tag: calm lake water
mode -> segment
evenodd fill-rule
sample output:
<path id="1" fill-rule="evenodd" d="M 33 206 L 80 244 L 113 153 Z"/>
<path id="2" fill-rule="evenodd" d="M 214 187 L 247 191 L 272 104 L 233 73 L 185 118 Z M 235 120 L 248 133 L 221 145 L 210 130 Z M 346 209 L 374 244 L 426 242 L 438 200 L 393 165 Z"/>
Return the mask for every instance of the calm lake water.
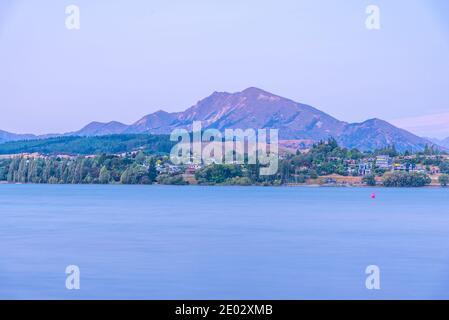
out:
<path id="1" fill-rule="evenodd" d="M 449 190 L 435 189 L 303 188 L 123 186 L 0 185 L 0 298 L 13 299 L 99 299 L 103 298 L 176 299 L 381 299 L 449 298 Z M 368 291 L 365 286 L 365 267 L 376 264 L 381 270 L 381 291 Z M 69 265 L 78 265 L 81 271 L 81 290 L 67 290 L 65 268 Z M 377 196 L 374 201 L 370 196 L 374 190 Z"/>

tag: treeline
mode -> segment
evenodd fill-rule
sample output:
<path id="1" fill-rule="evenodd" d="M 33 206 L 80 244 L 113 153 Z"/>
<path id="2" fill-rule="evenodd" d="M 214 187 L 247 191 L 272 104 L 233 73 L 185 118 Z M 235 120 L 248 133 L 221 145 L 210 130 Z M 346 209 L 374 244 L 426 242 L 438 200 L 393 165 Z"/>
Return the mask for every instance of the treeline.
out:
<path id="1" fill-rule="evenodd" d="M 123 158 L 115 156 L 102 155 L 92 158 L 79 157 L 74 159 L 55 158 L 39 159 L 17 158 L 0 161 L 0 180 L 15 183 L 28 183 L 69 184 L 108 184 L 112 183 L 133 184 L 150 184 L 156 181 L 157 175 L 155 157 L 151 157 L 145 156 L 142 152 L 132 157 Z"/>
<path id="2" fill-rule="evenodd" d="M 303 175 L 307 178 L 313 178 L 319 175 L 327 175 L 335 173 L 344 176 L 348 176 L 348 168 L 345 160 L 360 160 L 370 155 L 362 152 L 357 149 L 351 149 L 341 148 L 338 144 L 336 140 L 331 138 L 327 141 L 322 141 L 316 144 L 306 153 L 297 152 L 296 155 L 287 156 L 285 165 L 289 167 L 284 169 L 290 172 L 295 170 L 298 168 L 302 168 L 297 174 Z"/>
<path id="3" fill-rule="evenodd" d="M 182 174 L 186 168 L 182 167 L 172 171 L 159 169 L 163 167 L 168 168 L 170 164 L 169 157 L 160 153 L 162 149 L 167 154 L 173 146 L 168 137 L 144 135 L 117 135 L 113 136 L 84 138 L 76 137 L 53 138 L 46 141 L 15 142 L 22 145 L 29 143 L 28 147 L 48 148 L 46 153 L 51 150 L 62 150 L 67 142 L 67 148 L 78 153 L 94 153 L 100 150 L 109 150 L 109 153 L 120 153 L 143 143 L 144 151 L 123 156 L 101 154 L 96 156 L 67 158 L 54 156 L 34 159 L 26 157 L 0 160 L 0 181 L 15 183 L 89 184 L 107 184 L 111 183 L 134 184 L 149 184 L 153 183 L 182 185 L 187 183 L 184 178 L 195 184 L 193 178 Z M 196 171 L 195 178 L 199 184 L 216 185 L 267 185 L 300 184 L 326 175 L 337 174 L 344 176 L 358 174 L 357 166 L 358 160 L 372 157 L 377 153 L 396 153 L 394 148 L 369 153 L 339 147 L 334 139 L 315 144 L 307 153 L 288 154 L 279 159 L 277 174 L 267 176 L 260 176 L 260 164 L 248 165 L 211 165 Z M 388 173 L 376 169 L 373 175 L 365 176 L 363 182 L 368 185 L 376 185 L 381 178 L 385 187 L 418 187 L 428 185 L 431 181 L 425 173 L 403 172 Z M 423 164 L 425 160 L 432 161 L 427 165 L 438 165 L 442 173 L 449 173 L 449 164 L 440 157 L 427 157 L 420 155 L 407 161 Z M 439 182 L 446 186 L 449 182 L 448 175 L 442 175 Z M 356 170 L 350 168 L 349 163 L 355 165 Z M 156 164 L 161 165 L 157 168 L 161 174 L 157 175 Z M 79 142 L 83 147 L 75 147 Z M 121 148 L 119 143 L 125 143 Z M 90 144 L 92 149 L 86 147 Z"/>
<path id="4" fill-rule="evenodd" d="M 360 159 L 372 158 L 379 154 L 398 155 L 394 146 L 374 151 L 370 153 L 360 151 L 356 149 L 341 148 L 334 138 L 327 141 L 322 141 L 316 144 L 306 153 L 290 154 L 279 160 L 279 168 L 277 174 L 265 177 L 258 174 L 260 169 L 259 165 L 214 165 L 206 167 L 196 173 L 195 177 L 200 184 L 223 185 L 265 185 L 302 184 L 311 179 L 317 179 L 321 176 L 336 174 L 343 176 L 359 176 L 357 165 L 354 171 L 349 171 L 348 160 L 353 160 L 357 163 Z M 386 173 L 385 169 L 375 168 L 373 174 L 363 177 L 362 182 L 368 185 L 377 185 L 376 176 L 381 178 L 385 187 L 421 187 L 431 183 L 430 177 L 424 173 L 406 172 Z M 412 163 L 423 163 L 427 165 L 438 165 L 443 173 L 449 173 L 449 163 L 443 161 L 438 157 L 427 160 L 424 153 L 419 153 L 415 159 L 408 160 Z M 444 175 L 441 183 L 449 184 Z M 428 153 L 432 152 L 429 148 Z"/>
<path id="5" fill-rule="evenodd" d="M 404 172 L 396 172 L 392 173 L 386 173 L 383 179 L 383 185 L 386 187 L 422 187 L 430 184 L 431 180 L 429 176 L 423 173 L 419 173 L 413 172 L 414 173 Z"/>
<path id="6" fill-rule="evenodd" d="M 59 137 L 37 140 L 15 141 L 0 144 L 0 154 L 38 153 L 51 155 L 64 154 L 83 155 L 106 154 L 113 154 L 129 152 L 139 149 L 149 153 L 169 153 L 174 143 L 170 141 L 169 136 L 165 135 L 129 134 L 86 137 L 75 136 Z"/>
<path id="7" fill-rule="evenodd" d="M 281 161 L 279 165 L 279 169 L 277 173 L 273 175 L 264 176 L 260 175 L 260 164 L 248 165 L 236 165 L 226 164 L 222 165 L 212 164 L 196 172 L 195 177 L 199 184 L 214 185 L 263 185 L 267 186 L 272 185 L 281 185 L 295 180 L 295 178 L 289 170 L 287 170 L 287 161 Z"/>
<path id="8" fill-rule="evenodd" d="M 370 152 L 362 152 L 357 149 L 348 149 L 340 147 L 335 139 L 330 139 L 327 141 L 322 141 L 316 144 L 306 153 L 297 152 L 296 155 L 287 155 L 280 163 L 281 176 L 283 181 L 301 183 L 308 179 L 315 179 L 320 176 L 335 174 L 346 176 L 350 175 L 359 176 L 358 170 L 353 171 L 349 170 L 348 160 L 353 160 L 357 162 L 363 159 L 369 159 L 379 155 L 387 154 L 393 157 L 400 155 L 394 146 L 388 147 Z M 411 165 L 421 164 L 427 167 L 434 165 L 439 167 L 441 173 L 449 174 L 449 163 L 442 158 L 440 153 L 431 148 L 426 148 L 424 152 L 417 153 L 415 158 L 405 160 Z M 369 177 L 372 183 L 376 176 L 381 177 L 386 173 L 385 169 L 374 167 L 373 177 Z M 416 175 L 411 175 L 410 181 L 415 181 Z M 410 155 L 407 151 L 402 156 Z M 430 155 L 435 157 L 428 157 Z"/>
<path id="9" fill-rule="evenodd" d="M 279 185 L 291 183 L 296 184 L 304 183 L 309 179 L 316 179 L 321 175 L 327 175 L 335 173 L 342 175 L 348 175 L 348 169 L 345 159 L 359 160 L 367 156 L 365 154 L 356 149 L 351 150 L 340 147 L 335 139 L 330 139 L 316 144 L 306 153 L 286 154 L 278 163 L 278 170 L 275 175 L 265 176 L 259 175 L 260 169 L 260 164 L 250 165 L 212 165 L 204 168 L 196 173 L 196 180 L 201 184 L 207 184 L 248 185 Z"/>

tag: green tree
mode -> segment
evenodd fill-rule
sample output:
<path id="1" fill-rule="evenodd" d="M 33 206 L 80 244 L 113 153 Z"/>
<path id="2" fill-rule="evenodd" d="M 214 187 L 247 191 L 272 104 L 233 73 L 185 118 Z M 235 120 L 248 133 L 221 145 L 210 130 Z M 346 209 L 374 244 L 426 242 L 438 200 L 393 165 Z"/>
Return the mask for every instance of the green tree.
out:
<path id="1" fill-rule="evenodd" d="M 157 178 L 157 182 L 160 184 L 165 185 L 186 185 L 188 184 L 187 180 L 186 182 L 181 174 L 172 176 L 167 174 L 162 174 Z"/>
<path id="2" fill-rule="evenodd" d="M 368 185 L 369 186 L 376 186 L 376 182 L 375 175 L 373 174 L 369 174 L 371 175 L 367 175 L 362 178 L 362 182 Z"/>
<path id="3" fill-rule="evenodd" d="M 440 186 L 447 187 L 449 183 L 449 175 L 447 174 L 442 174 L 443 175 L 440 175 L 439 179 L 439 183 L 442 185 Z"/>
<path id="4" fill-rule="evenodd" d="M 431 180 L 429 176 L 423 173 L 419 173 L 413 172 L 414 173 L 404 172 L 395 172 L 393 173 L 386 173 L 383 178 L 383 183 L 385 187 L 422 187 L 427 185 L 431 183 Z"/>
<path id="5" fill-rule="evenodd" d="M 151 157 L 149 164 L 148 173 L 148 177 L 151 182 L 152 182 L 156 181 L 157 175 L 156 165 L 156 161 L 154 157 Z"/>
<path id="6" fill-rule="evenodd" d="M 134 164 L 126 169 L 121 176 L 120 180 L 122 184 L 151 184 L 152 182 L 149 178 L 147 168 L 144 166 L 136 164 Z"/>
<path id="7" fill-rule="evenodd" d="M 202 169 L 196 172 L 195 176 L 199 183 L 206 184 L 222 184 L 227 183 L 230 179 L 243 176 L 241 166 L 235 165 L 221 165 L 213 164 Z"/>
<path id="8" fill-rule="evenodd" d="M 449 174 L 449 162 L 441 162 L 439 166 L 440 168 L 441 173 Z"/>
<path id="9" fill-rule="evenodd" d="M 146 157 L 144 153 L 145 152 L 139 151 L 136 156 L 135 158 L 135 162 L 142 165 L 143 164 L 144 164 Z"/>
<path id="10" fill-rule="evenodd" d="M 100 171 L 99 178 L 99 182 L 102 184 L 108 184 L 110 182 L 111 176 L 110 172 L 109 171 L 106 166 L 103 166 Z"/>

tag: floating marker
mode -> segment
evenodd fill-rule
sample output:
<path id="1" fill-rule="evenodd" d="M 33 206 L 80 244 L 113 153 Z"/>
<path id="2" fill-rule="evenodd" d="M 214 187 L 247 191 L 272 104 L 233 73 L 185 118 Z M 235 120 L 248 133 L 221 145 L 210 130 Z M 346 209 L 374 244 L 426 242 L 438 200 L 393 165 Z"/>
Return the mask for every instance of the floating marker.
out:
<path id="1" fill-rule="evenodd" d="M 374 199 L 376 198 L 376 196 L 374 192 L 371 194 L 371 198 Z"/>

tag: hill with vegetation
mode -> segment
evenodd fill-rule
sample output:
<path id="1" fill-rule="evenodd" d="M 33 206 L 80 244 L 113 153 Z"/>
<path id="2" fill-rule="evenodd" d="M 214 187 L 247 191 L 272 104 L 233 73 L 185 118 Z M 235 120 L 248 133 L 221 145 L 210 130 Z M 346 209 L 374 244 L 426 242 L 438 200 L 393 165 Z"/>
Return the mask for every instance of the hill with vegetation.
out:
<path id="1" fill-rule="evenodd" d="M 131 152 L 137 150 L 141 150 L 147 153 L 169 153 L 174 143 L 169 140 L 169 136 L 165 135 L 131 134 L 121 134 L 119 135 L 96 136 L 88 137 L 74 136 L 58 137 L 43 139 L 16 141 L 12 141 L 0 144 L 0 154 L 37 153 L 51 155 L 63 154 L 80 155 L 113 154 Z"/>

